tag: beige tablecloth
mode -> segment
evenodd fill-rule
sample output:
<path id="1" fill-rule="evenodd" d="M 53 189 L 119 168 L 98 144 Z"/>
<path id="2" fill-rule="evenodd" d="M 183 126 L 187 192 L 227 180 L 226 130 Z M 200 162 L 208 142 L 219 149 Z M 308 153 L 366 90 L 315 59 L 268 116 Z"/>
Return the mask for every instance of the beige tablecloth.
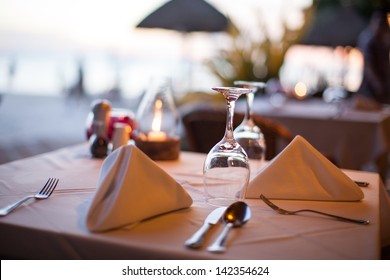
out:
<path id="1" fill-rule="evenodd" d="M 252 219 L 242 228 L 233 230 L 228 240 L 228 251 L 223 254 L 212 254 L 205 249 L 223 229 L 221 224 L 215 226 L 206 238 L 205 247 L 198 250 L 192 250 L 185 247 L 183 242 L 200 227 L 212 207 L 204 203 L 202 176 L 201 171 L 205 154 L 182 152 L 178 161 L 157 162 L 164 169 L 186 188 L 194 200 L 194 204 L 188 209 L 175 212 L 145 221 L 135 226 L 99 234 L 91 233 L 87 230 L 85 223 L 86 214 L 96 187 L 98 175 L 102 160 L 92 159 L 89 154 L 87 145 L 82 144 L 34 157 L 5 164 L 0 166 L 0 208 L 28 194 L 35 194 L 49 177 L 56 177 L 61 180 L 55 192 L 49 199 L 27 203 L 7 216 L 0 218 L 0 255 L 4 258 L 65 259 L 379 259 L 382 245 L 390 244 L 389 213 L 389 202 L 378 174 L 355 171 L 345 171 L 352 179 L 369 181 L 370 186 L 363 189 L 365 196 L 364 201 L 357 202 L 274 201 L 279 205 L 290 209 L 303 208 L 313 208 L 353 218 L 370 219 L 370 226 L 342 222 L 321 216 L 309 215 L 284 216 L 276 213 L 258 199 L 246 200 L 252 211 Z"/>

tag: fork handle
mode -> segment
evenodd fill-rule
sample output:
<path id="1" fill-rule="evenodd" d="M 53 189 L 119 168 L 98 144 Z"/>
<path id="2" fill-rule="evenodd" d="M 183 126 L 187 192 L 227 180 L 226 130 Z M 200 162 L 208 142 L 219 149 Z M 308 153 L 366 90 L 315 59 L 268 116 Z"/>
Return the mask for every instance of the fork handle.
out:
<path id="1" fill-rule="evenodd" d="M 14 210 L 22 204 L 28 200 L 32 198 L 34 198 L 34 196 L 28 196 L 12 204 L 1 209 L 0 210 L 0 216 L 4 216 L 8 214 Z"/>
<path id="2" fill-rule="evenodd" d="M 341 220 L 349 222 L 357 223 L 361 224 L 365 224 L 365 225 L 369 224 L 369 221 L 367 220 L 353 219 L 345 217 L 339 216 L 318 211 L 309 209 L 304 209 L 299 211 L 295 212 L 310 212 L 327 216 L 335 218 Z"/>

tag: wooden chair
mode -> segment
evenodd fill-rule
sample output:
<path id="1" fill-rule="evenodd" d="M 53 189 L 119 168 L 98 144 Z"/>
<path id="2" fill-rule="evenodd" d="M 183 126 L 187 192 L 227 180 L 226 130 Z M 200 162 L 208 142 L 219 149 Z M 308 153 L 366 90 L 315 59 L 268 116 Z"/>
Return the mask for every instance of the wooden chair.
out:
<path id="1" fill-rule="evenodd" d="M 224 134 L 226 123 L 226 108 L 221 106 L 202 104 L 196 104 L 186 108 L 181 111 L 182 121 L 188 144 L 188 148 L 192 151 L 204 153 L 208 153 L 212 147 L 222 139 Z M 257 126 L 259 126 L 264 135 L 267 147 L 265 156 L 266 160 L 270 160 L 280 152 L 295 136 L 284 126 L 277 122 L 259 115 L 254 115 L 253 119 Z M 240 124 L 245 114 L 237 111 L 234 116 L 233 126 L 236 127 Z"/>

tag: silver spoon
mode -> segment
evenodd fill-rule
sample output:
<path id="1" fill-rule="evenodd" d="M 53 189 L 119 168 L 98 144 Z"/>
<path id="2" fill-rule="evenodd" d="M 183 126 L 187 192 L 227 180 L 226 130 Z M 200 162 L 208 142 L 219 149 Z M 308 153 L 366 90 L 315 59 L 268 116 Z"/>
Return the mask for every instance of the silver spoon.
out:
<path id="1" fill-rule="evenodd" d="M 245 202 L 239 201 L 230 205 L 226 210 L 222 218 L 222 221 L 225 225 L 224 229 L 221 234 L 220 234 L 212 245 L 208 247 L 208 251 L 212 252 L 219 253 L 225 252 L 226 249 L 225 244 L 228 234 L 233 227 L 241 227 L 249 220 L 251 216 L 251 212 L 249 206 Z"/>

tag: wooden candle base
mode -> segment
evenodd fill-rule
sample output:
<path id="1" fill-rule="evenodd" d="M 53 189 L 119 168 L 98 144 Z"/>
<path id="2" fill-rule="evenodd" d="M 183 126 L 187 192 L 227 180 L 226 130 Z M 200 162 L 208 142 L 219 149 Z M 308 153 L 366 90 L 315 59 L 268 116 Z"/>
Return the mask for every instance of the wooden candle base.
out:
<path id="1" fill-rule="evenodd" d="M 137 137 L 134 139 L 137 147 L 153 160 L 175 160 L 179 158 L 180 148 L 180 137 L 170 137 L 163 141 L 151 141 Z"/>

